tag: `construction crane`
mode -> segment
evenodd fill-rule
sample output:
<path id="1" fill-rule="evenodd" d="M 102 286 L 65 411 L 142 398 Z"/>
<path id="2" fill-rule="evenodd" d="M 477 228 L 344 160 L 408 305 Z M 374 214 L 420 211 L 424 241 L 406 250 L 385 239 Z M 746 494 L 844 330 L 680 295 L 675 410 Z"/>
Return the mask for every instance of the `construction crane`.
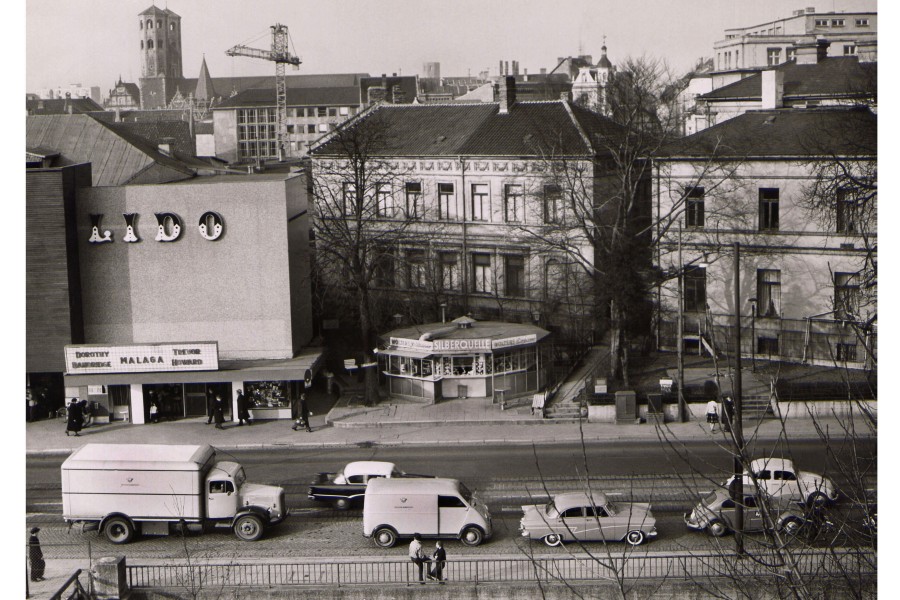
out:
<path id="1" fill-rule="evenodd" d="M 277 23 L 270 27 L 272 34 L 271 50 L 262 50 L 240 45 L 236 45 L 225 52 L 229 56 L 242 56 L 267 60 L 275 62 L 276 70 L 275 80 L 276 86 L 276 114 L 277 148 L 279 161 L 284 160 L 285 154 L 290 155 L 290 146 L 287 142 L 287 114 L 285 64 L 292 64 L 296 70 L 301 63 L 300 58 L 291 54 L 288 48 L 289 40 L 288 27 Z"/>

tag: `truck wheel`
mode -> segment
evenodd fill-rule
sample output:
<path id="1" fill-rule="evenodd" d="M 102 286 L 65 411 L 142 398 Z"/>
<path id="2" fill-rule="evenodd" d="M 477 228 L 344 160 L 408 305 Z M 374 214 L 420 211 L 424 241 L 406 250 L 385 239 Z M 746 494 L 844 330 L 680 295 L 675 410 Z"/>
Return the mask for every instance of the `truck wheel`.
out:
<path id="1" fill-rule="evenodd" d="M 115 544 L 124 544 L 130 542 L 134 536 L 134 528 L 130 521 L 124 517 L 113 517 L 107 520 L 104 530 L 106 536 L 109 541 Z"/>
<path id="2" fill-rule="evenodd" d="M 463 530 L 460 538 L 463 543 L 468 546 L 477 546 L 482 543 L 484 536 L 482 532 L 478 527 L 472 526 L 468 526 Z"/>
<path id="3" fill-rule="evenodd" d="M 802 522 L 799 518 L 791 516 L 784 519 L 781 525 L 781 531 L 787 535 L 792 537 L 797 535 L 800 530 L 802 526 Z"/>
<path id="4" fill-rule="evenodd" d="M 264 530 L 261 519 L 257 515 L 248 514 L 240 516 L 236 521 L 233 528 L 235 533 L 238 538 L 244 541 L 256 541 L 262 537 Z"/>
<path id="5" fill-rule="evenodd" d="M 644 535 L 642 531 L 637 530 L 633 530 L 628 532 L 625 539 L 626 539 L 627 543 L 633 546 L 637 546 L 641 544 L 644 540 Z"/>
<path id="6" fill-rule="evenodd" d="M 714 537 L 720 537 L 724 536 L 727 532 L 727 527 L 724 522 L 718 519 L 714 519 L 707 524 L 707 529 L 710 535 Z"/>
<path id="7" fill-rule="evenodd" d="M 335 500 L 334 505 L 337 510 L 342 510 L 342 511 L 350 509 L 350 503 L 349 499 L 343 498 Z"/>
<path id="8" fill-rule="evenodd" d="M 807 499 L 807 506 L 811 508 L 821 508 L 827 505 L 829 501 L 828 497 L 820 491 L 817 491 L 810 494 Z"/>
<path id="9" fill-rule="evenodd" d="M 549 534 L 543 537 L 543 541 L 547 546 L 554 547 L 558 546 L 562 543 L 562 539 L 560 535 L 556 534 Z"/>
<path id="10" fill-rule="evenodd" d="M 382 527 L 375 530 L 373 538 L 377 546 L 384 548 L 391 548 L 396 544 L 397 538 L 397 534 L 391 529 L 387 527 Z"/>

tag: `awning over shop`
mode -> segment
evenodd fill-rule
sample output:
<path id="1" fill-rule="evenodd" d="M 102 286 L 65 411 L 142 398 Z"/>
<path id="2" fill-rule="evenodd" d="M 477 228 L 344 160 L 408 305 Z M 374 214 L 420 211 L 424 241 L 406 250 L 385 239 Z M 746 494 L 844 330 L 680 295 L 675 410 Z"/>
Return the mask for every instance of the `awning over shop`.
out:
<path id="1" fill-rule="evenodd" d="M 219 361 L 219 371 L 170 371 L 162 372 L 64 375 L 64 386 L 75 387 L 89 385 L 116 385 L 174 383 L 208 383 L 230 381 L 295 381 L 304 379 L 306 371 L 310 370 L 313 376 L 322 368 L 324 353 L 322 348 L 310 348 L 303 351 L 297 356 L 291 359 L 273 360 Z"/>
<path id="2" fill-rule="evenodd" d="M 425 351 L 419 351 L 403 348 L 388 347 L 388 348 L 378 352 L 382 354 L 394 356 L 399 356 L 418 359 L 424 359 L 433 356 L 434 353 Z"/>

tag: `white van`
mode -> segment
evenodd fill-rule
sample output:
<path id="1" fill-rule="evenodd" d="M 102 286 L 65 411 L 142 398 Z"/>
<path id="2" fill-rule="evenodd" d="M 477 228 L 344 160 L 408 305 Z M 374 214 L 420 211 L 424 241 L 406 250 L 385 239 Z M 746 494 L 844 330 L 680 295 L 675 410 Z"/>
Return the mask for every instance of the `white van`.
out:
<path id="1" fill-rule="evenodd" d="M 416 532 L 424 538 L 459 538 L 465 545 L 476 546 L 492 536 L 492 524 L 489 510 L 459 480 L 442 478 L 422 479 L 397 479 L 377 478 L 369 481 L 365 494 L 363 517 L 364 536 L 373 538 L 377 546 L 388 548 L 394 546 L 400 537 L 412 537 Z"/>

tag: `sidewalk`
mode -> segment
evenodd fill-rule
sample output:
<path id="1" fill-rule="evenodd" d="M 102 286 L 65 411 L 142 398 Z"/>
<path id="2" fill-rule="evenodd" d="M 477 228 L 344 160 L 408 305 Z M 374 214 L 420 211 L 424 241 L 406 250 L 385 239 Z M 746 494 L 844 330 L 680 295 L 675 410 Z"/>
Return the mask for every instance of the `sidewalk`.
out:
<path id="1" fill-rule="evenodd" d="M 722 441 L 724 435 L 720 429 L 711 434 L 706 423 L 696 420 L 685 423 L 668 422 L 659 428 L 653 423 L 619 425 L 612 423 L 591 423 L 575 420 L 548 420 L 531 415 L 529 407 L 521 406 L 502 410 L 488 398 L 473 398 L 444 401 L 433 406 L 399 401 L 383 401 L 376 407 L 353 406 L 346 397 L 336 402 L 324 394 L 311 391 L 312 432 L 293 431 L 289 420 L 257 421 L 251 426 L 239 426 L 227 422 L 223 431 L 206 424 L 206 416 L 141 425 L 118 422 L 87 427 L 79 437 L 66 437 L 64 421 L 56 419 L 26 423 L 26 455 L 66 454 L 86 443 L 208 443 L 223 450 L 292 447 L 320 448 L 377 445 L 382 446 L 452 444 L 556 444 L 578 442 L 655 440 L 665 437 L 682 441 Z M 788 419 L 785 426 L 788 436 L 800 438 L 818 437 L 814 421 L 806 418 Z M 757 439 L 775 439 L 783 433 L 781 423 L 775 419 L 765 419 L 755 430 Z M 846 424 L 845 419 L 827 418 L 818 420 L 820 425 L 839 437 Z M 869 429 L 859 415 L 854 423 L 858 434 L 868 435 Z M 755 431 L 745 422 L 745 437 L 749 440 Z"/>

